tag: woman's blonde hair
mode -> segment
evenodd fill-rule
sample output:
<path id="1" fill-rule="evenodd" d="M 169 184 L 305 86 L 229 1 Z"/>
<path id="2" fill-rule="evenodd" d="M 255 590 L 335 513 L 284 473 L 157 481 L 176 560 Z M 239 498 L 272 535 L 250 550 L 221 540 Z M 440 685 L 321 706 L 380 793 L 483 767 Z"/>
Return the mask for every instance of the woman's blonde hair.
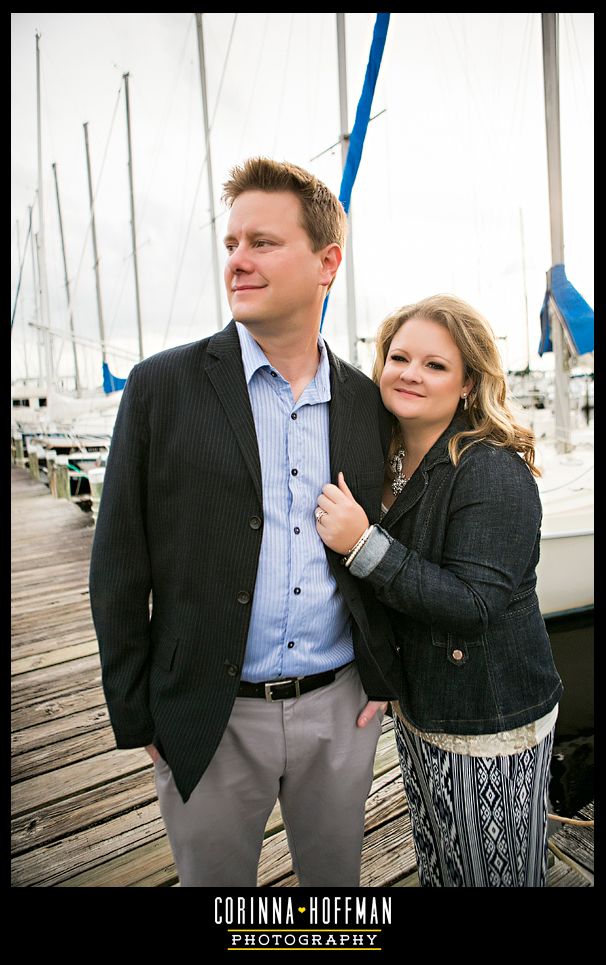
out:
<path id="1" fill-rule="evenodd" d="M 414 317 L 438 323 L 446 328 L 462 355 L 465 377 L 474 383 L 467 400 L 467 413 L 472 428 L 456 433 L 449 442 L 449 453 L 452 463 L 456 466 L 464 452 L 474 444 L 483 441 L 519 452 L 533 474 L 539 477 L 540 471 L 535 464 L 535 436 L 532 430 L 517 423 L 507 401 L 507 384 L 494 334 L 487 320 L 471 306 L 455 296 L 446 294 L 438 294 L 401 308 L 386 318 L 379 327 L 376 337 L 376 352 L 372 375 L 373 380 L 379 384 L 392 339 L 403 324 Z M 390 453 L 391 457 L 400 444 L 399 427 L 396 422 Z"/>

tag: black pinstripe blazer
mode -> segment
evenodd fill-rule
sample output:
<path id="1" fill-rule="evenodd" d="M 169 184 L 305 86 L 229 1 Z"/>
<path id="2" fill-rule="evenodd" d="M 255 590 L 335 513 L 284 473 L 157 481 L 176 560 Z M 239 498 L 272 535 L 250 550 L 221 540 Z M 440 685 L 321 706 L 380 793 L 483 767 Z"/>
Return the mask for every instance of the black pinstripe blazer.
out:
<path id="1" fill-rule="evenodd" d="M 236 695 L 244 656 L 263 528 L 263 509 L 259 453 L 236 327 L 233 320 L 224 330 L 204 340 L 163 352 L 136 365 L 130 373 L 115 424 L 92 551 L 90 578 L 91 606 L 100 649 L 104 690 L 118 748 L 129 748 L 156 743 L 170 766 L 183 800 L 187 800 L 212 758 L 226 727 Z M 332 480 L 340 469 L 371 521 L 378 521 L 386 450 L 391 426 L 376 386 L 363 374 L 328 351 L 331 375 L 330 450 Z M 388 620 L 374 593 L 340 564 L 338 556 L 327 549 L 330 566 L 352 614 L 354 645 L 361 677 L 369 697 L 388 698 L 399 693 L 398 661 Z"/>

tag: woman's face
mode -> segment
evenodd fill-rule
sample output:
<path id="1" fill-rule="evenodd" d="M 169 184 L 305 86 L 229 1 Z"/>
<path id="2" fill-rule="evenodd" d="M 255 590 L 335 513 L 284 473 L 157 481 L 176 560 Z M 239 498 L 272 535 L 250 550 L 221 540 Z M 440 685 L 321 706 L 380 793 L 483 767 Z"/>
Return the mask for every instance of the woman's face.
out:
<path id="1" fill-rule="evenodd" d="M 450 423 L 464 394 L 468 394 L 472 387 L 472 382 L 464 377 L 464 365 L 461 353 L 445 326 L 415 315 L 403 323 L 393 338 L 388 351 L 380 381 L 380 390 L 385 407 L 403 423 L 411 427 L 445 429 Z"/>

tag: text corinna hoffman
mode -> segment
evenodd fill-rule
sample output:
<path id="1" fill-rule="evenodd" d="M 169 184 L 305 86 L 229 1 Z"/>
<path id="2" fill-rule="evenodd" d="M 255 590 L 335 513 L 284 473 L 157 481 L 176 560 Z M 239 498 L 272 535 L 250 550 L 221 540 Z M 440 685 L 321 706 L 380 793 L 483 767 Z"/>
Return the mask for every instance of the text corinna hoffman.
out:
<path id="1" fill-rule="evenodd" d="M 391 923 L 391 897 L 376 898 L 340 896 L 318 898 L 309 896 L 303 903 L 287 896 L 265 897 L 225 897 L 217 896 L 215 900 L 215 924 L 244 926 L 250 928 L 257 926 L 299 925 L 304 927 L 324 925 L 343 926 L 379 926 Z"/>

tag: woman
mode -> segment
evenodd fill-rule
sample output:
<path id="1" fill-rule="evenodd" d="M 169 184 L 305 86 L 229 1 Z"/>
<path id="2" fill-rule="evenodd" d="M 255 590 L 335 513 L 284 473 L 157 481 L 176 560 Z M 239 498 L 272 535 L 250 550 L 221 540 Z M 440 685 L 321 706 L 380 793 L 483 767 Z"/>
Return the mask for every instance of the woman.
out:
<path id="1" fill-rule="evenodd" d="M 487 321 L 466 303 L 450 295 L 437 295 L 391 314 L 378 330 L 373 378 L 379 384 L 384 405 L 394 416 L 393 442 L 386 473 L 381 523 L 371 524 L 340 473 L 338 486 L 327 484 L 318 499 L 317 530 L 326 545 L 340 554 L 353 575 L 368 582 L 390 610 L 401 659 L 401 693 L 394 707 L 397 745 L 410 810 L 421 885 L 437 887 L 540 887 L 545 885 L 548 782 L 557 708 L 562 689 L 536 594 L 536 567 L 539 556 L 541 511 L 532 432 L 517 424 L 506 402 L 506 382 L 494 336 Z"/>

